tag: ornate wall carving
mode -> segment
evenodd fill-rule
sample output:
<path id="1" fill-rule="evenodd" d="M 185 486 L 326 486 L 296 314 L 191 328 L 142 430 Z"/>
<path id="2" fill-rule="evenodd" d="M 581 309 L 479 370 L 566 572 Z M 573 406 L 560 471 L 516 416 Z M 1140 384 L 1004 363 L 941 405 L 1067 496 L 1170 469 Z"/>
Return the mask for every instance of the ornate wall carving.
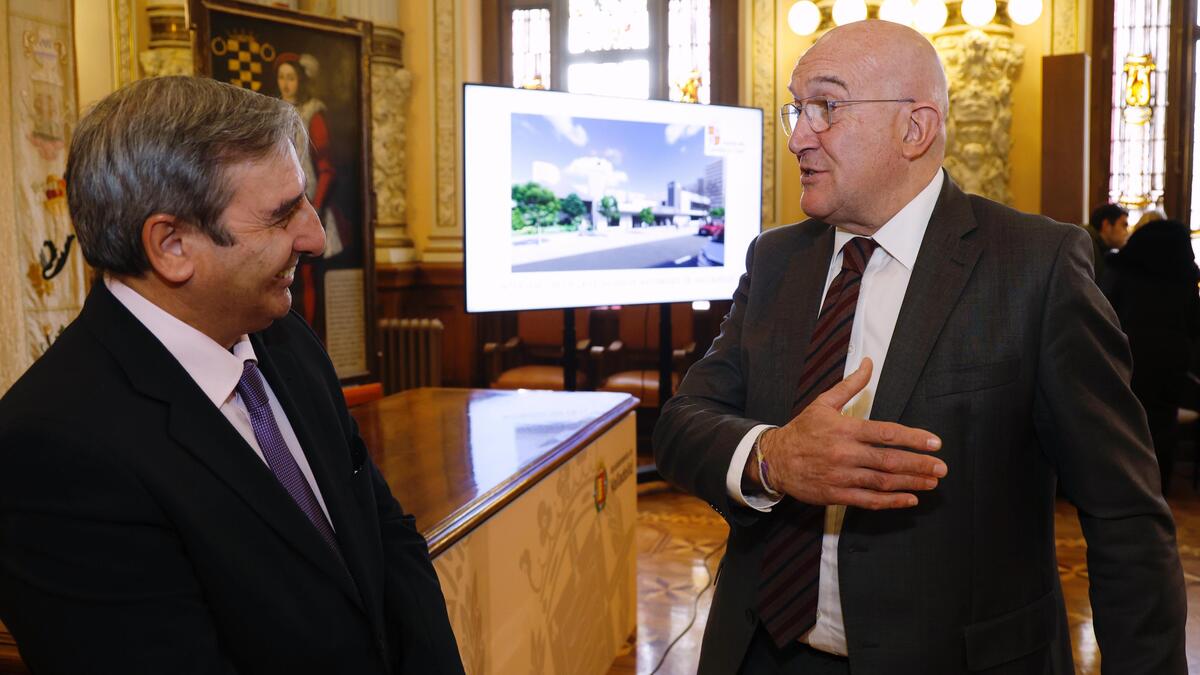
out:
<path id="1" fill-rule="evenodd" d="M 461 226 L 459 216 L 458 189 L 458 159 L 460 155 L 458 139 L 458 70 L 456 29 L 458 0 L 435 0 L 434 11 L 434 73 L 436 162 L 436 214 L 428 246 L 424 252 L 423 259 L 432 262 L 460 262 L 462 258 Z"/>
<path id="2" fill-rule="evenodd" d="M 1024 60 L 1024 47 L 1013 40 L 1011 28 L 992 24 L 985 30 L 961 27 L 946 29 L 932 39 L 942 59 L 949 82 L 950 98 L 950 113 L 946 123 L 948 137 L 944 167 L 963 190 L 1008 204 L 1012 198 L 1009 188 L 1013 82 L 1020 73 Z"/>
<path id="3" fill-rule="evenodd" d="M 373 132 L 372 136 L 373 172 L 376 196 L 376 260 L 380 263 L 401 263 L 415 260 L 415 251 L 407 230 L 406 198 L 407 178 L 406 174 L 407 108 L 412 86 L 412 73 L 402 67 L 402 34 L 397 30 L 376 26 L 374 30 L 371 72 Z"/>
<path id="4" fill-rule="evenodd" d="M 138 75 L 137 66 L 135 59 L 137 34 L 135 17 L 134 0 L 112 0 L 114 68 L 116 76 L 114 80 L 115 86 L 119 88 L 137 79 Z"/>
<path id="5" fill-rule="evenodd" d="M 752 105 L 764 110 L 762 182 L 762 224 L 764 228 L 776 226 L 775 193 L 775 152 L 776 144 L 774 120 L 776 116 L 775 96 L 780 84 L 775 77 L 775 0 L 755 0 L 753 7 L 753 45 L 754 62 L 752 78 Z"/>

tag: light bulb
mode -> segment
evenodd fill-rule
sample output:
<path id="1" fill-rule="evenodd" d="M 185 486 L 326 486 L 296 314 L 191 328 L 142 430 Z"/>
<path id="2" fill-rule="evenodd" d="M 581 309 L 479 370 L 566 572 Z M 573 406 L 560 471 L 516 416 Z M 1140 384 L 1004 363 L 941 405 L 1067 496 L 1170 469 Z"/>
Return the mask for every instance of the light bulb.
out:
<path id="1" fill-rule="evenodd" d="M 811 35 L 819 28 L 821 19 L 820 11 L 816 4 L 810 0 L 800 0 L 790 7 L 788 14 L 788 24 L 792 31 L 798 35 L 803 36 Z"/>
<path id="2" fill-rule="evenodd" d="M 929 34 L 937 32 L 945 25 L 948 15 L 948 11 L 943 0 L 918 0 L 914 7 L 914 25 L 917 30 Z"/>
<path id="3" fill-rule="evenodd" d="M 867 19 L 867 7 L 864 0 L 836 0 L 832 12 L 833 20 L 835 24 L 839 26 L 858 21 Z"/>
<path id="4" fill-rule="evenodd" d="M 995 16 L 997 8 L 996 4 L 996 0 L 963 0 L 961 7 L 962 18 L 969 24 L 976 27 L 982 27 L 988 25 Z"/>
<path id="5" fill-rule="evenodd" d="M 911 0 L 885 0 L 880 6 L 878 15 L 880 19 L 908 26 L 912 25 L 913 15 L 913 6 Z"/>
<path id="6" fill-rule="evenodd" d="M 1037 21 L 1042 12 L 1043 6 L 1042 0 L 1011 0 L 1008 5 L 1008 14 L 1013 23 L 1020 25 L 1029 25 Z"/>

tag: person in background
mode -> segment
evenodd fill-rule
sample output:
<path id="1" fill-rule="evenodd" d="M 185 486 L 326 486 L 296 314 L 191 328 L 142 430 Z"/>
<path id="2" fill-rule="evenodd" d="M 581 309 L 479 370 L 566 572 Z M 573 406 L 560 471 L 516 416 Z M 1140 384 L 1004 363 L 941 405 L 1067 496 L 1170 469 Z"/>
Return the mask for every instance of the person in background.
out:
<path id="1" fill-rule="evenodd" d="M 1092 242 L 1095 276 L 1098 285 L 1103 289 L 1107 283 L 1107 262 L 1113 251 L 1118 250 L 1123 247 L 1129 235 L 1128 211 L 1119 205 L 1110 203 L 1101 205 L 1092 211 L 1088 225 L 1083 225 Z"/>
<path id="2" fill-rule="evenodd" d="M 293 309 L 290 288 L 301 258 L 322 256 L 326 236 L 308 196 L 299 156 L 307 140 L 299 113 L 283 101 L 206 78 L 163 77 L 140 80 L 100 100 L 80 121 L 71 140 L 66 177 L 69 206 L 84 257 L 104 277 L 93 285 L 80 315 L 0 400 L 0 615 L 33 673 L 207 674 L 344 673 L 358 675 L 462 675 L 463 668 L 427 543 L 369 456 L 344 400 L 334 369 L 316 334 Z"/>
<path id="3" fill-rule="evenodd" d="M 1200 332 L 1200 296 L 1196 290 L 1200 275 L 1195 262 L 1189 229 L 1180 221 L 1160 219 L 1152 221 L 1136 229 L 1126 244 L 1109 262 L 1110 285 L 1108 297 L 1128 338 L 1133 360 L 1132 389 L 1145 409 L 1160 470 L 1163 495 L 1168 494 L 1178 436 L 1177 417 Z"/>

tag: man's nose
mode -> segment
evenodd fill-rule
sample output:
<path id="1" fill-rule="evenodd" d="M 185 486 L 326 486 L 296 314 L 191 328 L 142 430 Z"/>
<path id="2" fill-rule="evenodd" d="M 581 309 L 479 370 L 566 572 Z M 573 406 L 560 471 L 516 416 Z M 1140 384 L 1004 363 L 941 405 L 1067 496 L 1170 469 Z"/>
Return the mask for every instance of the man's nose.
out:
<path id="1" fill-rule="evenodd" d="M 311 203 L 306 199 L 301 212 L 298 216 L 298 223 L 297 236 L 294 242 L 294 250 L 299 253 L 319 256 L 323 253 L 326 243 L 325 231 L 317 213 Z"/>
<path id="2" fill-rule="evenodd" d="M 788 149 L 792 154 L 799 155 L 804 151 L 814 148 L 817 144 L 817 135 L 813 130 L 806 115 L 802 112 L 797 118 L 790 135 L 788 139 Z"/>

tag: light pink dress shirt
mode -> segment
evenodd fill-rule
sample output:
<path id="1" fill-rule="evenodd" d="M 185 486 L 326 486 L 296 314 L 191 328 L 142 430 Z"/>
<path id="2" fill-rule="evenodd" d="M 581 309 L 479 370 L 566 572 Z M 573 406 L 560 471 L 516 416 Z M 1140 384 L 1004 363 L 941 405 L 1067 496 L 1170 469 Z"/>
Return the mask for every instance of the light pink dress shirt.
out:
<path id="1" fill-rule="evenodd" d="M 258 361 L 248 335 L 242 335 L 230 352 L 198 330 L 162 309 L 119 280 L 106 275 L 104 282 L 115 298 L 162 343 L 209 399 L 266 465 L 266 460 L 252 428 L 246 406 L 236 391 L 246 360 Z M 269 398 L 271 409 L 285 442 L 328 519 L 329 512 L 293 428 L 268 382 L 259 375 Z"/>

